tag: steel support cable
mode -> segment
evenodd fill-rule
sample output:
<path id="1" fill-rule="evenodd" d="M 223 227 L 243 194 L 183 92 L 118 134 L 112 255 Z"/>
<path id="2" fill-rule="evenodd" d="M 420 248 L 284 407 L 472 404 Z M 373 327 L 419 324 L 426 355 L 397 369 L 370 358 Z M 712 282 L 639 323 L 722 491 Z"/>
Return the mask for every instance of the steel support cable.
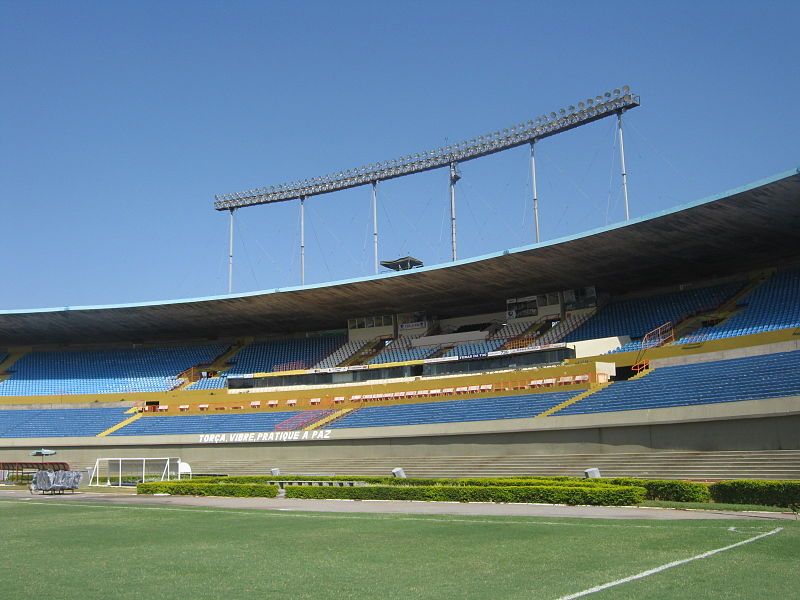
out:
<path id="1" fill-rule="evenodd" d="M 252 259 L 245 239 L 245 235 L 240 222 L 242 220 L 237 220 L 234 225 L 239 243 L 243 250 L 255 284 L 257 290 L 261 288 L 261 287 L 254 269 Z"/>
<path id="2" fill-rule="evenodd" d="M 349 247 L 346 246 L 340 237 L 336 234 L 334 230 L 327 225 L 327 220 L 323 219 L 318 219 L 324 224 L 326 228 L 329 233 L 339 245 L 339 249 L 344 248 L 346 253 L 347 253 L 352 261 L 358 266 L 359 260 L 352 252 Z M 355 217 L 352 217 L 348 226 L 352 225 Z M 328 254 L 324 252 L 322 246 L 319 250 L 323 251 L 323 255 Z M 309 211 L 308 205 L 306 208 L 308 214 Z"/>

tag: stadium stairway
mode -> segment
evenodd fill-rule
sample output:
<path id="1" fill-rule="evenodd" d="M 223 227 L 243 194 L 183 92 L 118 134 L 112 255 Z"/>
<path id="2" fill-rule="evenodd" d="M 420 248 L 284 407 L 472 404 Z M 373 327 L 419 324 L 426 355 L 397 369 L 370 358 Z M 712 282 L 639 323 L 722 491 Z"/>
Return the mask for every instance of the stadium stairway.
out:
<path id="1" fill-rule="evenodd" d="M 560 341 L 579 327 L 595 315 L 599 310 L 599 306 L 581 314 L 565 318 L 538 338 L 537 344 L 542 345 L 556 343 Z"/>
<path id="2" fill-rule="evenodd" d="M 7 371 L 20 359 L 31 351 L 31 348 L 16 348 L 10 349 L 6 357 L 0 363 L 0 383 L 11 375 Z"/>
<path id="3" fill-rule="evenodd" d="M 200 380 L 201 378 L 197 373 L 203 371 L 213 371 L 219 374 L 226 371 L 231 368 L 230 360 L 249 343 L 253 340 L 252 339 L 247 340 L 237 341 L 218 356 L 210 364 L 196 365 L 191 367 L 178 375 L 177 377 L 183 379 L 182 383 L 171 390 L 176 391 L 183 390 Z"/>
<path id="4" fill-rule="evenodd" d="M 103 431 L 97 434 L 97 437 L 105 437 L 114 432 L 137 420 L 143 416 L 143 413 L 138 412 Z M 126 411 L 127 415 L 130 411 Z"/>
<path id="5" fill-rule="evenodd" d="M 539 336 L 544 333 L 544 330 L 548 328 L 548 323 L 542 322 L 536 322 L 515 337 L 509 339 L 497 350 L 502 350 L 518 348 L 522 348 L 535 345 Z"/>
<path id="6" fill-rule="evenodd" d="M 590 384 L 590 389 L 578 394 L 559 404 L 537 415 L 536 418 L 549 416 L 577 402 L 582 400 L 595 393 L 607 387 L 613 383 L 611 382 L 605 382 L 607 383 L 594 384 Z"/>
<path id="7" fill-rule="evenodd" d="M 363 364 L 374 357 L 379 349 L 384 345 L 385 340 L 381 338 L 376 338 L 365 345 L 361 349 L 339 365 L 343 367 Z"/>
<path id="8" fill-rule="evenodd" d="M 690 335 L 702 327 L 704 322 L 714 321 L 718 324 L 722 324 L 740 311 L 739 302 L 757 288 L 767 282 L 775 274 L 774 270 L 760 271 L 751 276 L 748 282 L 716 308 L 708 310 L 696 315 L 689 315 L 674 326 L 675 341 Z"/>
<path id="9" fill-rule="evenodd" d="M 276 424 L 273 429 L 276 431 L 288 431 L 313 429 L 316 422 L 339 412 L 329 409 L 322 409 L 320 410 L 312 410 L 304 411 L 294 414 L 285 420 Z"/>
<path id="10" fill-rule="evenodd" d="M 225 473 L 232 475 L 252 475 L 268 473 L 271 468 L 280 468 L 284 474 L 303 473 L 350 475 L 390 476 L 393 468 L 402 467 L 409 477 L 491 477 L 514 476 L 571 476 L 582 477 L 587 468 L 598 468 L 604 477 L 636 477 L 654 479 L 724 480 L 731 479 L 800 480 L 800 450 L 773 450 L 769 451 L 752 451 L 664 452 L 540 455 L 425 457 L 330 458 L 309 460 L 284 458 L 243 460 L 191 461 L 194 472 Z"/>
<path id="11" fill-rule="evenodd" d="M 348 414 L 357 411 L 360 407 L 355 408 L 346 408 L 339 410 L 320 419 L 315 422 L 303 427 L 303 430 L 310 430 L 319 429 L 326 425 L 328 425 L 339 420 Z"/>

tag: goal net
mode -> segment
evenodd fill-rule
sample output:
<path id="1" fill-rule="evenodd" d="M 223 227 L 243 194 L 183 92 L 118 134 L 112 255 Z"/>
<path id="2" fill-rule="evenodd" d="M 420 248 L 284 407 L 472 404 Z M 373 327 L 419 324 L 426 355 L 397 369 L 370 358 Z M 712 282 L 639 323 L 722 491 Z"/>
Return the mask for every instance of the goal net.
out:
<path id="1" fill-rule="evenodd" d="M 180 480 L 181 476 L 181 459 L 176 457 L 163 457 L 149 458 L 97 458 L 90 478 L 90 485 L 121 486 L 132 486 L 142 482 Z"/>

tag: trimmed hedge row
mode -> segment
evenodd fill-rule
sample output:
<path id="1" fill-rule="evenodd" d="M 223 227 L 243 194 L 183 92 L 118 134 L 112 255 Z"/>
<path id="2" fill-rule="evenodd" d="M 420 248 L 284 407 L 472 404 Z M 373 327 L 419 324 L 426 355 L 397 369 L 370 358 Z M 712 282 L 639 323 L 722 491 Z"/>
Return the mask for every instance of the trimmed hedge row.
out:
<path id="1" fill-rule="evenodd" d="M 190 481 L 145 483 L 137 485 L 137 492 L 143 494 L 164 493 L 194 495 L 240 496 L 256 496 L 275 497 L 278 487 L 268 483 L 276 480 L 361 481 L 373 485 L 357 488 L 309 487 L 287 486 L 287 497 L 328 498 L 436 500 L 454 501 L 545 502 L 573 504 L 607 504 L 603 502 L 583 501 L 579 492 L 573 497 L 563 491 L 550 499 L 549 492 L 531 496 L 530 488 L 572 490 L 577 490 L 637 487 L 645 490 L 644 499 L 683 502 L 715 502 L 735 504 L 755 504 L 784 507 L 800 503 L 800 481 L 735 480 L 715 483 L 710 485 L 696 482 L 626 478 L 587 479 L 575 477 L 533 477 L 444 479 L 353 476 L 263 475 L 257 476 L 196 477 Z M 628 499 L 610 504 L 635 504 L 642 500 Z M 519 493 L 495 491 L 504 488 L 520 488 Z M 438 489 L 437 495 L 427 491 L 416 493 L 413 489 Z M 486 489 L 487 493 L 477 493 L 475 489 Z M 597 496 L 602 498 L 606 492 L 597 491 Z M 266 493 L 265 487 L 274 490 Z M 469 490 L 460 493 L 452 490 Z"/>
<path id="2" fill-rule="evenodd" d="M 751 480 L 733 480 L 714 483 L 709 486 L 711 497 L 715 502 L 739 504 L 757 504 L 767 506 L 787 507 L 800 504 L 800 481 L 773 481 Z"/>
<path id="3" fill-rule="evenodd" d="M 644 487 L 647 491 L 646 499 L 651 500 L 673 501 L 678 502 L 710 502 L 711 496 L 708 485 L 703 483 L 672 480 L 647 480 L 631 478 L 614 478 L 601 480 L 611 484 L 627 486 L 634 485 Z"/>
<path id="4" fill-rule="evenodd" d="M 405 500 L 471 502 L 536 503 L 579 505 L 635 505 L 645 499 L 645 489 L 637 486 L 607 486 L 577 487 L 551 486 L 438 486 L 403 486 L 325 487 L 290 486 L 286 487 L 286 497 L 311 499 Z"/>
<path id="5" fill-rule="evenodd" d="M 571 477 L 518 477 L 496 478 L 408 478 L 353 476 L 288 476 L 248 476 L 203 478 L 203 481 L 219 483 L 265 483 L 278 480 L 306 480 L 333 481 L 340 480 L 363 481 L 369 484 L 399 487 L 438 486 L 458 487 L 469 486 L 475 487 L 542 486 L 575 487 L 582 488 L 613 485 L 638 486 L 646 489 L 646 499 L 685 502 L 710 502 L 708 486 L 702 483 L 667 480 L 644 480 L 632 478 L 594 479 Z"/>
<path id="6" fill-rule="evenodd" d="M 188 482 L 182 481 L 180 482 L 164 482 L 142 483 L 137 485 L 137 494 L 159 494 L 164 493 L 176 495 L 213 496 L 248 497 L 264 497 L 273 498 L 277 496 L 279 486 L 273 485 L 238 483 L 210 483 L 190 481 Z"/>

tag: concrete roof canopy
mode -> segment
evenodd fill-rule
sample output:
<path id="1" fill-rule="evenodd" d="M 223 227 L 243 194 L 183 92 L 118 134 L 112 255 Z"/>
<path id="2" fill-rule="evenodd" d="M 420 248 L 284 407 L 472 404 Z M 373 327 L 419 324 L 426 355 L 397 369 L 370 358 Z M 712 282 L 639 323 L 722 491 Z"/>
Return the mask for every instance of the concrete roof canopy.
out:
<path id="1" fill-rule="evenodd" d="M 134 304 L 9 311 L 0 311 L 0 346 L 75 343 L 101 343 L 228 338 L 252 334 L 266 335 L 345 328 L 348 318 L 385 314 L 422 311 L 442 318 L 503 311 L 508 298 L 594 285 L 599 291 L 614 294 L 734 274 L 800 259 L 800 168 L 749 185 L 668 210 L 577 235 L 440 265 L 337 282 L 214 297 Z"/>

